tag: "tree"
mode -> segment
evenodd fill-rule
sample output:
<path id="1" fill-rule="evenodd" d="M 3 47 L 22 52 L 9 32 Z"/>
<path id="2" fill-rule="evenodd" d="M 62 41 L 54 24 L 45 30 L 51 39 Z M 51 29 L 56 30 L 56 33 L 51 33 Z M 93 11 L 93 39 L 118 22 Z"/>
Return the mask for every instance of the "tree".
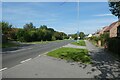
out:
<path id="1" fill-rule="evenodd" d="M 2 28 L 2 34 L 5 36 L 3 37 L 7 37 L 5 38 L 9 40 L 14 40 L 16 38 L 15 33 L 17 32 L 17 28 L 13 28 L 13 25 L 12 25 L 7 22 L 2 21 L 1 23 L 0 21 L 0 24 Z"/>
<path id="2" fill-rule="evenodd" d="M 47 28 L 47 26 L 45 25 L 40 26 L 40 28 L 36 28 L 31 21 L 29 24 L 26 24 L 22 27 L 24 28 L 15 28 L 10 24 L 6 22 L 0 22 L 1 27 L 2 25 L 2 29 L 1 32 L 3 29 L 3 34 L 8 37 L 7 38 L 6 41 L 7 39 L 12 40 L 17 40 L 22 42 L 26 42 L 39 41 L 43 40 L 44 41 L 58 40 L 62 40 L 66 38 L 67 38 L 67 34 L 63 33 L 65 32 L 60 32 L 56 31 L 52 28 Z"/>
<path id="3" fill-rule="evenodd" d="M 46 25 L 42 25 L 41 24 L 40 29 L 47 29 L 47 26 Z"/>
<path id="4" fill-rule="evenodd" d="M 30 40 L 28 41 L 38 41 L 38 34 L 36 30 L 32 30 L 28 32 L 28 36 L 26 37 L 30 37 Z"/>
<path id="5" fill-rule="evenodd" d="M 77 40 L 78 36 L 77 34 L 73 34 L 71 35 L 73 39 L 74 37 L 74 40 Z"/>
<path id="6" fill-rule="evenodd" d="M 31 21 L 29 24 L 26 24 L 23 26 L 25 30 L 28 30 L 35 29 L 35 27 Z"/>
<path id="7" fill-rule="evenodd" d="M 25 30 L 21 29 L 19 29 L 17 33 L 16 32 L 18 41 L 22 41 L 21 42 L 25 41 L 24 38 Z"/>
<path id="8" fill-rule="evenodd" d="M 37 32 L 37 40 L 39 41 L 43 40 L 44 33 L 43 32 L 41 29 L 37 29 L 36 34 Z"/>
<path id="9" fill-rule="evenodd" d="M 50 41 L 52 39 L 52 35 L 50 31 L 45 29 L 43 29 L 42 32 L 44 33 L 43 38 L 44 41 Z"/>
<path id="10" fill-rule="evenodd" d="M 12 25 L 7 22 L 0 22 L 0 24 L 3 26 L 1 26 L 2 28 L 2 32 L 3 34 L 8 35 L 10 32 L 12 28 Z"/>
<path id="11" fill-rule="evenodd" d="M 54 36 L 56 40 L 62 40 L 62 38 L 60 32 L 58 32 L 56 31 L 53 36 Z"/>
<path id="12" fill-rule="evenodd" d="M 66 34 L 63 32 L 59 32 L 60 36 L 62 39 L 66 39 L 67 38 L 67 34 Z"/>
<path id="13" fill-rule="evenodd" d="M 119 21 L 120 21 L 120 0 L 117 0 L 117 2 L 112 2 L 109 0 L 109 4 L 110 10 L 113 15 L 117 16 Z"/>
<path id="14" fill-rule="evenodd" d="M 11 39 L 13 40 L 17 40 L 17 36 L 16 33 L 18 32 L 19 28 L 12 28 L 11 31 Z"/>
<path id="15" fill-rule="evenodd" d="M 84 32 L 81 32 L 79 33 L 80 39 L 83 39 L 85 36 Z"/>

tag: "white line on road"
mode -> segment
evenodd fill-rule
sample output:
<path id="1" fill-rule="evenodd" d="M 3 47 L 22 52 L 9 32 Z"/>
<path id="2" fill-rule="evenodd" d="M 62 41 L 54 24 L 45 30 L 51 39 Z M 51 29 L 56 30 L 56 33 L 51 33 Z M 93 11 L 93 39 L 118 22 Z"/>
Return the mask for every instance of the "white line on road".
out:
<path id="1" fill-rule="evenodd" d="M 22 63 L 23 63 L 32 59 L 33 58 L 28 58 L 30 59 L 27 59 L 23 61 L 19 62 Z"/>
<path id="2" fill-rule="evenodd" d="M 7 69 L 8 68 L 2 68 L 4 69 L 0 69 L 0 72 Z"/>

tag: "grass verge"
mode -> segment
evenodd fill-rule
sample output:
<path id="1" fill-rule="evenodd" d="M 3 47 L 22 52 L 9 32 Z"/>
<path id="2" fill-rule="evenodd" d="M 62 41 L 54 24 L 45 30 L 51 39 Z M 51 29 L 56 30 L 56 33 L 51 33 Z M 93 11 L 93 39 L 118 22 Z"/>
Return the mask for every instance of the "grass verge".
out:
<path id="1" fill-rule="evenodd" d="M 57 40 L 55 41 L 41 41 L 29 42 L 25 42 L 23 43 L 30 44 L 42 44 L 52 42 L 57 42 L 66 41 L 64 40 Z"/>
<path id="2" fill-rule="evenodd" d="M 20 44 L 10 43 L 12 42 L 6 42 L 8 43 L 3 43 L 2 45 L 2 49 L 3 48 L 15 47 L 20 46 Z"/>
<path id="3" fill-rule="evenodd" d="M 80 46 L 86 46 L 85 41 L 84 40 L 80 40 L 78 41 L 72 43 L 72 44 Z"/>
<path id="4" fill-rule="evenodd" d="M 64 59 L 69 61 L 70 60 L 78 62 L 89 63 L 90 64 L 91 63 L 91 59 L 89 55 L 88 54 L 88 50 L 87 49 L 83 49 L 71 48 L 67 47 L 63 47 L 61 48 L 60 48 L 56 50 L 52 51 L 47 54 L 48 56 L 52 56 L 52 57 Z"/>

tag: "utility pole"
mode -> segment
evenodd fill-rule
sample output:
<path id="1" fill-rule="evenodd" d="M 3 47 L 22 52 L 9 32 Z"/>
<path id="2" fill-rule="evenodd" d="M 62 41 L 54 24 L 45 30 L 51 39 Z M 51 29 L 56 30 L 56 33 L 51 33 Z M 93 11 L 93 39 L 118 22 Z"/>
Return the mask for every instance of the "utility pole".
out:
<path id="1" fill-rule="evenodd" d="M 80 12 L 79 14 L 80 8 L 80 1 L 78 0 L 77 5 L 77 29 L 78 27 L 77 36 L 77 42 L 78 42 L 80 38 L 79 35 L 79 25 L 80 27 L 79 22 Z"/>

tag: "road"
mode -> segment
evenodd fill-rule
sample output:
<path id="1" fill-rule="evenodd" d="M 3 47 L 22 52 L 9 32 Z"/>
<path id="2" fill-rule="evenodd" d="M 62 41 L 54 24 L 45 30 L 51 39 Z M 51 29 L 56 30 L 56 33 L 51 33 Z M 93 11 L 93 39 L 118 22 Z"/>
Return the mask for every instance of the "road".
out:
<path id="1" fill-rule="evenodd" d="M 93 72 L 91 72 L 92 69 L 96 69 L 95 67 L 91 67 L 93 66 L 89 64 L 85 64 L 74 62 L 68 61 L 60 59 L 58 59 L 51 57 L 47 56 L 44 54 L 40 55 L 42 56 L 38 56 L 32 59 L 21 64 L 17 65 L 13 67 L 2 71 L 2 77 L 5 78 L 9 78 L 7 79 L 12 78 L 94 78 L 94 75 L 99 75 L 101 71 L 97 70 Z M 68 47 L 75 47 L 75 46 L 73 46 L 69 44 L 69 45 L 66 46 Z M 76 48 L 77 47 L 79 46 L 76 46 Z"/>
<path id="2" fill-rule="evenodd" d="M 8 67 L 6 68 L 10 68 L 23 62 L 27 60 L 29 60 L 38 56 L 43 53 L 45 53 L 52 50 L 63 46 L 69 43 L 73 42 L 73 40 L 67 40 L 63 41 L 58 41 L 41 44 L 36 44 L 27 46 L 23 46 L 19 48 L 21 49 L 10 51 L 4 51 L 4 54 L 2 56 L 2 67 L 4 68 Z"/>
<path id="3" fill-rule="evenodd" d="M 109 53 L 103 50 L 103 48 L 99 48 L 95 46 L 88 41 L 84 41 L 86 42 L 86 48 L 91 52 L 89 53 L 92 59 L 93 64 L 85 64 L 78 62 L 73 62 L 64 60 L 51 57 L 47 56 L 44 54 L 41 53 L 43 53 L 59 47 L 60 47 L 69 43 L 73 41 L 64 41 L 62 42 L 55 42 L 46 44 L 38 44 L 29 46 L 24 49 L 29 48 L 27 51 L 26 50 L 22 50 L 21 55 L 23 56 L 21 57 L 18 54 L 18 58 L 22 59 L 25 58 L 26 62 L 22 62 L 24 63 L 20 64 L 21 61 L 18 62 L 19 65 L 15 64 L 13 65 L 17 65 L 13 67 L 6 69 L 8 68 L 3 68 L 2 71 L 2 77 L 5 78 L 40 78 L 98 78 L 109 78 L 119 80 L 120 76 L 120 63 L 117 58 L 113 56 Z M 36 56 L 31 55 L 30 57 L 29 55 L 33 53 L 25 53 L 28 57 L 26 58 L 25 55 L 22 55 L 23 52 L 27 52 L 31 52 L 31 47 L 37 49 L 34 47 L 38 47 L 38 45 L 39 45 L 38 52 L 35 52 L 33 51 Z M 9 64 L 6 64 L 6 67 L 8 67 L 8 65 L 13 64 L 15 61 L 16 63 L 16 57 L 15 59 L 11 59 L 14 61 Z M 17 55 L 19 51 L 16 52 L 11 54 L 12 55 L 17 54 L 15 55 Z M 7 59 L 7 55 L 10 56 L 7 53 L 5 58 Z M 72 46 L 70 45 L 66 45 L 70 47 Z M 34 58 L 33 59 L 29 60 L 30 58 Z M 41 56 L 37 56 L 41 54 L 42 54 Z M 5 64 L 4 62 L 3 64 Z M 45 50 L 47 51 L 44 51 Z"/>

